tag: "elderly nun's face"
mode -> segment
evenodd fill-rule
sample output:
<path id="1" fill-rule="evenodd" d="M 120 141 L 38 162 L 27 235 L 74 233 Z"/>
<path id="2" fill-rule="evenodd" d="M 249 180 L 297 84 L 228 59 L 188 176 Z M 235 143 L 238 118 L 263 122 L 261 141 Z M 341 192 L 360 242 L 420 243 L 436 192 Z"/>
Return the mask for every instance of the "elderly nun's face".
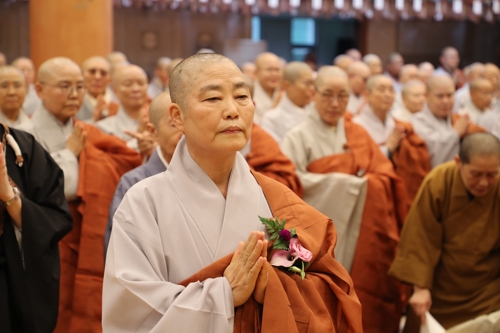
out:
<path id="1" fill-rule="evenodd" d="M 180 115 L 181 125 L 179 129 L 184 132 L 188 146 L 206 152 L 220 154 L 237 152 L 245 146 L 250 137 L 254 114 L 254 107 L 248 87 L 241 72 L 235 64 L 228 62 L 206 65 L 190 77 L 185 78 L 186 82 L 185 87 L 190 90 L 185 93 L 186 102 L 185 109 Z"/>

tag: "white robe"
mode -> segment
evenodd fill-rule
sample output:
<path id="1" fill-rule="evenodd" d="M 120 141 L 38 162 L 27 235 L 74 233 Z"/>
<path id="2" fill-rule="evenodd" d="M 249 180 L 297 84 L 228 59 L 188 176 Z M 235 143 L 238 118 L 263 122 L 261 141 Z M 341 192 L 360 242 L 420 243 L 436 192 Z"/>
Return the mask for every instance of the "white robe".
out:
<path id="1" fill-rule="evenodd" d="M 103 291 L 103 332 L 233 332 L 234 306 L 231 288 L 225 276 L 189 284 L 186 288 L 177 284 L 219 259 L 235 251 L 239 241 L 245 241 L 252 230 L 265 231 L 257 216 L 271 217 L 272 213 L 261 189 L 252 174 L 245 159 L 238 152 L 228 185 L 227 200 L 223 197 L 218 188 L 189 154 L 183 137 L 179 143 L 167 171 L 143 180 L 132 187 L 126 194 L 114 217 L 113 229 L 107 254 Z"/>
<path id="2" fill-rule="evenodd" d="M 489 109 L 485 110 L 480 110 L 471 100 L 465 105 L 466 106 L 462 108 L 457 112 L 461 115 L 468 115 L 470 121 L 476 124 L 479 124 L 480 120 L 491 112 L 493 112 Z"/>
<path id="3" fill-rule="evenodd" d="M 19 113 L 18 117 L 15 121 L 11 121 L 4 113 L 0 111 L 0 123 L 6 124 L 7 125 L 12 128 L 19 129 L 20 126 L 31 121 L 29 117 L 28 117 L 23 109 L 21 109 Z"/>
<path id="4" fill-rule="evenodd" d="M 66 143 L 73 130 L 73 121 L 71 118 L 64 124 L 59 121 L 40 104 L 39 108 L 35 112 L 31 118 L 31 122 L 27 122 L 21 125 L 18 129 L 31 133 L 44 149 L 48 151 L 51 156 L 63 171 L 64 175 L 64 191 L 66 199 L 69 201 L 76 199 L 76 195 L 78 186 L 79 166 L 78 159 L 70 150 L 66 148 Z"/>
<path id="5" fill-rule="evenodd" d="M 453 129 L 450 116 L 446 119 L 437 118 L 426 105 L 422 111 L 414 115 L 411 121 L 415 133 L 425 141 L 431 158 L 431 164 L 433 168 L 442 163 L 453 160 L 454 156 L 458 154 L 460 145 L 460 138 L 457 132 Z"/>
<path id="6" fill-rule="evenodd" d="M 361 108 L 364 101 L 364 97 L 363 95 L 357 96 L 353 93 L 351 91 L 349 99 L 346 109 L 346 110 L 353 114 L 357 114 L 360 109 Z"/>
<path id="7" fill-rule="evenodd" d="M 414 114 L 409 110 L 408 109 L 403 102 L 403 105 L 399 107 L 394 109 L 391 113 L 392 116 L 396 119 L 400 121 L 406 122 L 410 122 Z"/>
<path id="8" fill-rule="evenodd" d="M 335 253 L 336 258 L 349 272 L 352 267 L 367 190 L 366 178 L 361 178 L 347 174 L 334 172 L 326 174 L 308 173 L 307 168 L 310 163 L 326 156 L 344 153 L 344 147 L 347 142 L 343 118 L 339 120 L 335 129 L 322 122 L 314 106 L 307 120 L 290 131 L 285 137 L 281 146 L 283 153 L 289 157 L 296 167 L 296 171 L 301 181 L 304 191 L 303 200 L 333 220 L 337 230 L 338 238 Z"/>
<path id="9" fill-rule="evenodd" d="M 41 101 L 38 96 L 36 92 L 35 86 L 32 83 L 28 88 L 23 105 L 23 109 L 24 109 L 27 115 L 32 116 L 35 111 L 41 103 Z"/>
<path id="10" fill-rule="evenodd" d="M 274 98 L 276 95 L 276 90 L 271 97 L 267 94 L 264 89 L 260 84 L 258 80 L 254 80 L 254 86 L 253 101 L 255 102 L 255 106 L 254 123 L 260 124 L 263 116 L 266 112 L 270 111 L 273 107 L 274 102 Z"/>
<path id="11" fill-rule="evenodd" d="M 358 116 L 354 117 L 353 122 L 363 127 L 370 135 L 373 140 L 380 148 L 382 152 L 385 156 L 389 156 L 389 150 L 386 144 L 387 140 L 394 130 L 396 126 L 395 122 L 391 115 L 387 114 L 385 121 L 383 122 L 376 116 L 370 106 L 367 104 L 363 110 Z"/>
<path id="12" fill-rule="evenodd" d="M 147 90 L 149 98 L 153 99 L 163 92 L 165 89 L 160 79 L 156 77 L 154 77 L 148 86 L 148 90 Z"/>
<path id="13" fill-rule="evenodd" d="M 134 138 L 123 132 L 126 130 L 136 132 L 138 127 L 138 120 L 135 120 L 129 117 L 121 106 L 116 115 L 108 117 L 99 121 L 94 124 L 105 133 L 115 136 L 126 142 L 130 148 L 137 149 L 137 140 Z"/>
<path id="14" fill-rule="evenodd" d="M 465 83 L 462 87 L 455 92 L 455 96 L 454 107 L 453 109 L 455 113 L 464 108 L 469 103 L 471 98 L 470 95 L 469 83 Z"/>
<path id="15" fill-rule="evenodd" d="M 265 130 L 280 144 L 287 132 L 307 119 L 308 110 L 307 107 L 302 108 L 296 105 L 284 94 L 280 102 L 277 107 L 264 114 L 261 123 L 261 127 Z"/>

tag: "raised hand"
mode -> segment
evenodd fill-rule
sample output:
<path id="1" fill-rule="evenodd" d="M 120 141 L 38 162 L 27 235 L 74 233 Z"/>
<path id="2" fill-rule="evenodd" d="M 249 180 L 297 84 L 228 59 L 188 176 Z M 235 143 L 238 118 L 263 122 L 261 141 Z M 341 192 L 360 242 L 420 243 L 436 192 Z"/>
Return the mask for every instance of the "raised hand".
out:
<path id="1" fill-rule="evenodd" d="M 224 277 L 226 277 L 230 284 L 232 290 L 234 306 L 236 307 L 242 305 L 247 301 L 254 291 L 257 279 L 266 260 L 266 258 L 262 257 L 262 253 L 264 242 L 262 239 L 262 233 L 253 231 L 245 243 L 240 242 L 237 249 L 234 254 L 231 262 L 224 272 Z"/>
<path id="2" fill-rule="evenodd" d="M 103 115 L 104 110 L 106 110 L 107 106 L 103 96 L 101 95 L 99 96 L 98 96 L 96 105 L 93 111 L 92 118 L 93 121 L 96 122 L 104 118 Z"/>
<path id="3" fill-rule="evenodd" d="M 5 202 L 13 198 L 15 195 L 14 191 L 9 181 L 4 149 L 3 143 L 0 143 L 0 200 Z M 14 223 L 18 229 L 22 229 L 21 208 L 21 200 L 18 199 L 16 203 L 6 207 L 6 208 Z"/>
<path id="4" fill-rule="evenodd" d="M 145 157 L 149 158 L 153 152 L 157 144 L 157 142 L 154 137 L 149 131 L 139 132 L 135 132 L 127 130 L 123 130 L 125 131 L 123 132 L 130 136 L 137 139 L 139 152 L 144 157 Z"/>
<path id="5" fill-rule="evenodd" d="M 464 137 L 467 133 L 470 122 L 469 118 L 466 116 L 462 116 L 453 124 L 453 128 L 461 138 Z"/>
<path id="6" fill-rule="evenodd" d="M 76 123 L 74 126 L 73 132 L 72 133 L 69 137 L 66 144 L 66 148 L 70 150 L 76 157 L 78 157 L 83 149 L 84 149 L 86 141 L 86 134 L 84 130 L 84 126 L 80 123 Z"/>
<path id="7" fill-rule="evenodd" d="M 396 127 L 387 140 L 386 145 L 391 152 L 395 152 L 399 147 L 401 141 L 406 135 L 404 127 L 398 126 L 396 126 Z"/>

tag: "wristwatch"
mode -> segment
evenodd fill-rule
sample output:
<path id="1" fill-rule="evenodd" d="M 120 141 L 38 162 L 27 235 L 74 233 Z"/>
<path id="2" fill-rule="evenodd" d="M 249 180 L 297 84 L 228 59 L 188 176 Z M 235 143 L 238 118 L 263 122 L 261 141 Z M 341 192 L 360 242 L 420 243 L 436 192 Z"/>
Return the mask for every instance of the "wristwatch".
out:
<path id="1" fill-rule="evenodd" d="M 14 197 L 13 197 L 7 201 L 3 202 L 6 205 L 4 206 L 9 206 L 13 204 L 16 200 L 16 199 L 20 198 L 21 194 L 21 193 L 17 187 L 12 187 L 14 193 Z"/>

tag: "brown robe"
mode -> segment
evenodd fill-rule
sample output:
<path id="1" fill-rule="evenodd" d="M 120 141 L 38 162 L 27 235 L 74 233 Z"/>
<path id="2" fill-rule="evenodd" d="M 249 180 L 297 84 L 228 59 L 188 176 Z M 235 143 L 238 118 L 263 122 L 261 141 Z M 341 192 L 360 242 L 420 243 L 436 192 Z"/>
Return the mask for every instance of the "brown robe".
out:
<path id="1" fill-rule="evenodd" d="M 253 170 L 263 174 L 287 186 L 301 198 L 303 194 L 303 189 L 299 179 L 296 173 L 294 164 L 282 153 L 278 144 L 272 137 L 259 126 L 254 124 L 252 128 L 251 137 L 251 152 L 245 157 L 252 171 Z"/>
<path id="2" fill-rule="evenodd" d="M 395 120 L 397 126 L 404 126 L 406 132 L 406 136 L 401 142 L 399 147 L 393 154 L 392 159 L 396 173 L 396 174 L 404 180 L 407 196 L 408 209 L 410 207 L 425 177 L 431 171 L 431 165 L 430 156 L 425 141 L 418 136 L 414 131 L 410 123 Z"/>
<path id="3" fill-rule="evenodd" d="M 417 196 L 406 220 L 396 258 L 390 270 L 389 274 L 408 284 L 430 289 L 432 298 L 431 313 L 446 329 L 481 315 L 500 310 L 500 267 L 499 263 L 500 243 L 500 187 L 499 183 L 486 196 L 473 198 L 469 196 L 455 163 L 451 161 L 436 167 L 426 178 Z"/>
<path id="4" fill-rule="evenodd" d="M 234 333 L 278 332 L 289 333 L 308 332 L 312 333 L 335 332 L 349 333 L 362 332 L 361 317 L 361 307 L 351 279 L 346 271 L 334 258 L 334 250 L 336 242 L 336 233 L 334 225 L 330 219 L 303 202 L 286 187 L 254 171 L 255 177 L 265 194 L 274 216 L 281 219 L 286 218 L 286 228 L 295 228 L 302 245 L 313 253 L 313 259 L 306 271 L 306 278 L 303 282 L 299 275 L 283 271 L 268 265 L 268 282 L 263 305 L 258 305 L 252 297 L 243 305 L 235 309 Z M 221 259 L 180 283 L 185 286 L 193 282 L 221 276 L 231 260 L 232 254 Z M 270 245 L 268 258 L 271 258 L 273 252 Z"/>
<path id="5" fill-rule="evenodd" d="M 94 126 L 74 120 L 84 125 L 87 136 L 86 145 L 79 158 L 79 170 L 78 199 L 70 203 L 70 207 L 74 220 L 74 228 L 60 243 L 61 271 L 59 317 L 55 333 L 86 332 L 102 332 L 101 323 L 102 289 L 104 267 L 104 236 L 109 208 L 114 192 L 122 174 L 140 165 L 142 160 L 139 154 L 127 147 L 123 141 L 116 137 L 104 134 Z"/>
<path id="6" fill-rule="evenodd" d="M 367 177 L 368 183 L 368 188 L 358 240 L 351 275 L 363 308 L 363 327 L 365 332 L 372 333 L 398 333 L 399 322 L 407 297 L 407 288 L 393 278 L 388 276 L 387 272 L 395 256 L 400 233 L 407 210 L 407 205 L 405 189 L 403 182 L 395 173 L 392 164 L 382 153 L 377 145 L 362 127 L 353 123 L 349 117 L 344 117 L 347 142 L 346 153 L 327 156 L 311 163 L 308 167 L 308 172 L 319 173 L 339 172 Z"/>

